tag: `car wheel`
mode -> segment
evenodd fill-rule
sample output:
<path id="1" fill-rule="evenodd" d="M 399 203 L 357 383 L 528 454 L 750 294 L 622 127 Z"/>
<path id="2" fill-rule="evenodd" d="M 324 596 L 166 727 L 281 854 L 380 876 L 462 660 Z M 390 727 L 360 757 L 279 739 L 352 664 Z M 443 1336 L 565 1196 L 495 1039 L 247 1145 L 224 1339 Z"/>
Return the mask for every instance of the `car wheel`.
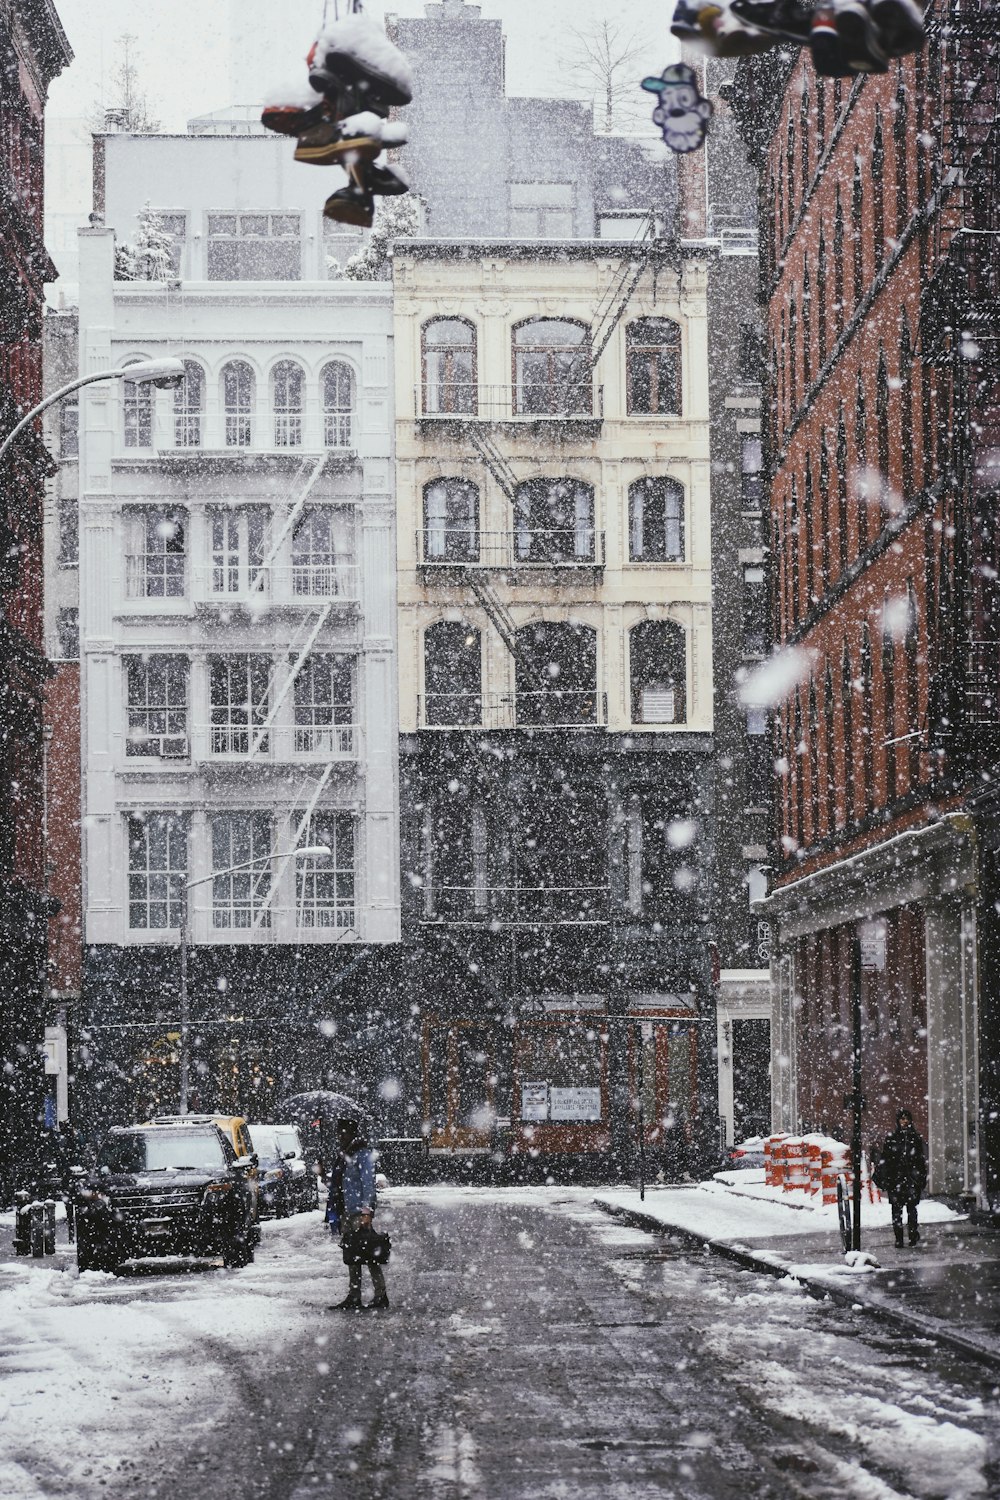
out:
<path id="1" fill-rule="evenodd" d="M 227 1241 L 223 1248 L 223 1262 L 226 1267 L 240 1269 L 254 1262 L 254 1244 L 249 1234 L 245 1232 L 240 1232 Z"/>
<path id="2" fill-rule="evenodd" d="M 113 1248 L 105 1244 L 93 1241 L 90 1237 L 78 1232 L 77 1245 L 77 1263 L 79 1271 L 95 1271 L 112 1272 L 120 1261 Z"/>

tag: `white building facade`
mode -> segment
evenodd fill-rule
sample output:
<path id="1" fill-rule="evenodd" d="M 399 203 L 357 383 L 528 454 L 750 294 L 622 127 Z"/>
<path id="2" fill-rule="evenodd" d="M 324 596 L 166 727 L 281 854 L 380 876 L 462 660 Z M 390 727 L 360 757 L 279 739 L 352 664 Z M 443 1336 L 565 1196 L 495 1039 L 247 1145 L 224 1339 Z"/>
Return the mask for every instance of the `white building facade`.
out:
<path id="1" fill-rule="evenodd" d="M 204 985 L 279 1010 L 290 981 L 282 966 L 296 965 L 296 984 L 326 962 L 320 953 L 302 970 L 302 952 L 335 944 L 386 944 L 399 941 L 398 828 L 390 289 L 386 284 L 299 280 L 309 261 L 312 209 L 296 209 L 274 174 L 254 172 L 255 153 L 272 157 L 272 142 L 249 136 L 240 140 L 160 139 L 178 159 L 216 147 L 218 199 L 186 251 L 183 281 L 115 281 L 115 230 L 99 225 L 80 234 L 80 368 L 82 374 L 170 354 L 185 361 L 185 383 L 174 391 L 116 381 L 86 387 L 80 409 L 80 611 L 85 927 L 94 1026 L 128 988 L 158 997 L 149 1037 L 133 1055 L 134 1110 L 165 1092 L 148 1084 L 153 1051 L 170 1075 L 172 1008 L 182 927 L 196 961 L 191 978 L 196 1013 L 199 951 Z M 220 280 L 220 273 L 274 274 L 269 258 L 208 262 L 208 220 L 216 227 L 275 230 L 289 246 L 297 232 L 303 252 L 278 279 Z M 258 1062 L 277 1096 L 309 1078 L 281 1076 L 264 1048 Z M 238 1087 L 235 1095 L 203 1097 L 205 1107 L 250 1107 Z M 118 203 L 127 238 L 142 204 Z M 290 851 L 308 844 L 330 849 L 326 857 L 295 859 Z M 240 949 L 267 947 L 265 966 L 239 959 Z"/>

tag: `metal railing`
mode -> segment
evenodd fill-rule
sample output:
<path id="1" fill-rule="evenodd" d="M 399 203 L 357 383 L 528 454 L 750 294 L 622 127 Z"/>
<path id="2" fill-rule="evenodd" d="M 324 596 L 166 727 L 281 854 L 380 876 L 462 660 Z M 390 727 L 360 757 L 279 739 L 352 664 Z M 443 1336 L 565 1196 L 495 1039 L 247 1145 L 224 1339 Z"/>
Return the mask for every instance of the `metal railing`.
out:
<path id="1" fill-rule="evenodd" d="M 326 411 L 323 416 L 324 428 L 324 446 L 329 449 L 342 449 L 349 450 L 354 447 L 354 437 L 353 433 L 354 413 L 349 412 Z"/>
<path id="2" fill-rule="evenodd" d="M 316 602 L 335 600 L 338 604 L 353 606 L 360 602 L 360 577 L 358 564 L 336 563 L 306 563 L 272 566 L 262 572 L 259 567 L 240 564 L 237 568 L 227 563 L 194 569 L 195 597 L 199 603 L 237 604 L 257 601 L 278 604 L 303 604 L 313 608 Z"/>
<path id="3" fill-rule="evenodd" d="M 557 689 L 494 695 L 461 689 L 445 692 L 426 694 L 418 698 L 418 724 L 424 729 L 479 728 L 493 730 L 522 729 L 581 729 L 601 727 L 607 723 L 606 694 L 591 690 L 569 690 Z"/>
<path id="4" fill-rule="evenodd" d="M 591 527 L 564 527 L 556 528 L 524 527 L 514 531 L 485 532 L 470 528 L 450 528 L 443 526 L 425 528 L 417 532 L 417 554 L 422 567 L 447 569 L 475 567 L 512 570 L 541 568 L 560 570 L 574 570 L 603 567 L 605 560 L 605 536 Z"/>
<path id="5" fill-rule="evenodd" d="M 303 423 L 302 413 L 286 413 L 276 412 L 274 416 L 274 445 L 279 448 L 298 447 L 302 445 Z"/>
<path id="6" fill-rule="evenodd" d="M 484 883 L 471 886 L 440 885 L 431 892 L 432 908 L 427 919 L 445 922 L 505 924 L 520 925 L 607 924 L 611 918 L 611 892 L 609 887 L 596 885 L 495 887 Z"/>
<path id="7" fill-rule="evenodd" d="M 414 389 L 415 408 L 419 417 L 453 421 L 479 420 L 484 422 L 551 420 L 600 420 L 604 413 L 603 386 L 594 386 L 588 381 L 567 384 L 555 380 L 550 382 L 515 382 L 509 385 L 484 385 L 468 382 L 449 382 L 433 385 L 425 383 Z"/>
<path id="8" fill-rule="evenodd" d="M 262 738 L 254 758 L 266 762 L 322 761 L 355 761 L 359 756 L 360 733 L 358 724 L 300 724 L 271 726 Z M 246 760 L 264 722 L 262 710 L 256 724 L 215 723 L 196 731 L 194 746 L 196 758 Z"/>

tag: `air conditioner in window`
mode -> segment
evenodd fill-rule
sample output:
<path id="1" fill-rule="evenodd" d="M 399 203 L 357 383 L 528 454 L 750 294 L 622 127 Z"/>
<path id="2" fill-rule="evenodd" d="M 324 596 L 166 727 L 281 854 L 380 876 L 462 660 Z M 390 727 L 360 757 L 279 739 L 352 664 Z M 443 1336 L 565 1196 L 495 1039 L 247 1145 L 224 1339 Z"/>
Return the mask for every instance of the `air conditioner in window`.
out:
<path id="1" fill-rule="evenodd" d="M 188 741 L 186 735 L 166 735 L 160 737 L 160 756 L 165 759 L 186 759 L 188 755 Z"/>

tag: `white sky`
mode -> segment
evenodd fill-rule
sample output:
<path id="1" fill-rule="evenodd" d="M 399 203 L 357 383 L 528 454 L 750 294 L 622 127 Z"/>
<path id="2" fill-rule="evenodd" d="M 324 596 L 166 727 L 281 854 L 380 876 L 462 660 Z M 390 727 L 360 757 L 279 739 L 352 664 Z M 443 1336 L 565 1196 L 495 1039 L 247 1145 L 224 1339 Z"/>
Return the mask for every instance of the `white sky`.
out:
<path id="1" fill-rule="evenodd" d="M 323 16 L 323 0 L 55 0 L 76 61 L 51 87 L 48 118 L 57 121 L 89 114 L 101 98 L 102 86 L 116 63 L 116 40 L 125 32 L 134 35 L 142 82 L 162 129 L 183 130 L 188 118 L 236 103 L 254 103 L 267 83 L 296 75 Z M 630 28 L 642 46 L 641 72 L 658 73 L 673 57 L 676 45 L 668 32 L 669 8 L 665 0 L 481 0 L 484 17 L 502 19 L 507 37 L 507 87 L 512 95 L 558 96 L 577 93 L 565 74 L 569 30 L 606 17 Z M 402 15 L 423 15 L 423 0 L 369 0 L 366 10 L 379 21 L 386 11 Z"/>

